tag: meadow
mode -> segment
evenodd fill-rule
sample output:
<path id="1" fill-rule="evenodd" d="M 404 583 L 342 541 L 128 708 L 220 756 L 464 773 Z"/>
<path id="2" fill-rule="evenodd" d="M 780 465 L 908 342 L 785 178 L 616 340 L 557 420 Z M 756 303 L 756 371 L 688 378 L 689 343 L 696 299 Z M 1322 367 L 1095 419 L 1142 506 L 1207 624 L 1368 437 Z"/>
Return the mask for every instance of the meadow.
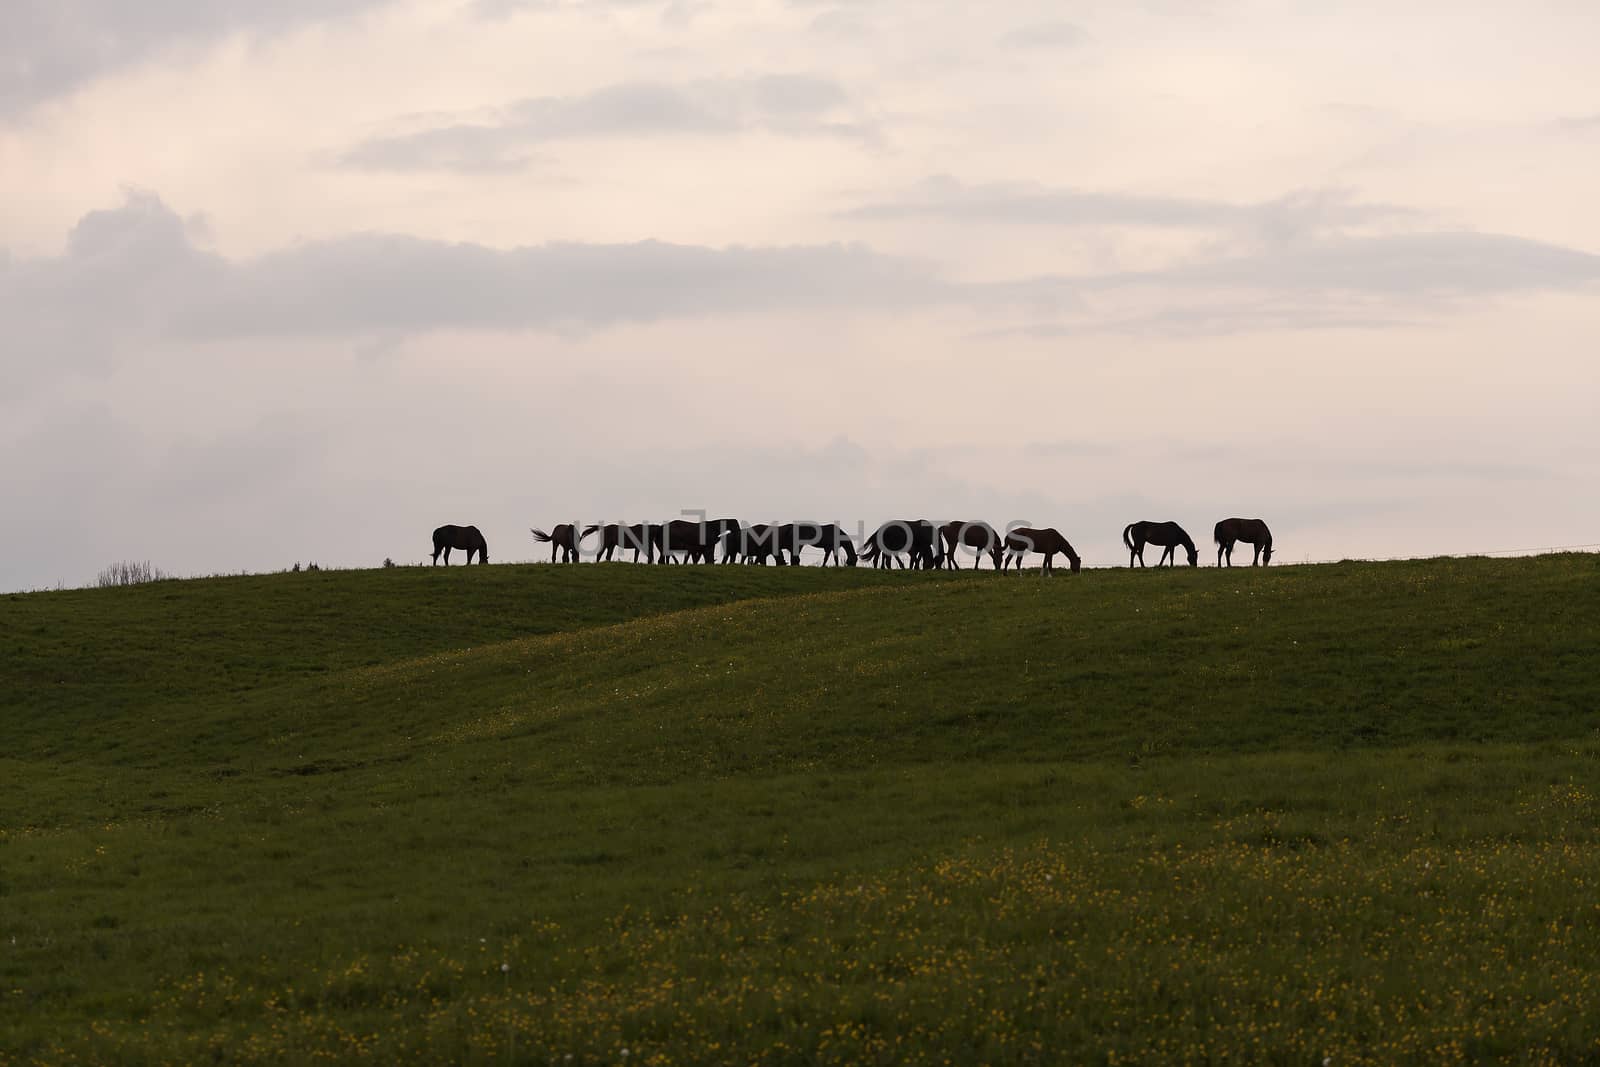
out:
<path id="1" fill-rule="evenodd" d="M 0 1064 L 397 1062 L 608 1064 L 1600 1062 L 1600 560 L 1589 554 L 1518 559 L 1004 576 L 747 567 L 507 566 L 328 571 L 0 596 Z"/>

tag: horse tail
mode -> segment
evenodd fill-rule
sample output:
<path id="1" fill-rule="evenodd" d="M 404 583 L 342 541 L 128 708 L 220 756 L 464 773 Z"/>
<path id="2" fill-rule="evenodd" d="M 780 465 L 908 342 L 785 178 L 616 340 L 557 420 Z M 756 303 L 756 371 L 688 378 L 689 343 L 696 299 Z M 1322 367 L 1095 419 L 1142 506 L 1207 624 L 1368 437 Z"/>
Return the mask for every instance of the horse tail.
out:
<path id="1" fill-rule="evenodd" d="M 866 538 L 860 554 L 860 558 L 870 563 L 875 561 L 879 558 L 881 551 L 877 542 L 877 533 L 875 532 Z"/>
<path id="2" fill-rule="evenodd" d="M 592 524 L 583 528 L 578 536 L 580 539 L 587 537 L 601 529 L 600 524 Z"/>
<path id="3" fill-rule="evenodd" d="M 1124 529 L 1122 534 L 1123 544 L 1131 551 L 1135 549 L 1130 535 L 1135 523 L 1130 523 Z"/>
<path id="4" fill-rule="evenodd" d="M 543 543 L 547 543 L 552 540 L 551 535 L 543 531 L 532 527 L 530 531 L 537 542 Z"/>

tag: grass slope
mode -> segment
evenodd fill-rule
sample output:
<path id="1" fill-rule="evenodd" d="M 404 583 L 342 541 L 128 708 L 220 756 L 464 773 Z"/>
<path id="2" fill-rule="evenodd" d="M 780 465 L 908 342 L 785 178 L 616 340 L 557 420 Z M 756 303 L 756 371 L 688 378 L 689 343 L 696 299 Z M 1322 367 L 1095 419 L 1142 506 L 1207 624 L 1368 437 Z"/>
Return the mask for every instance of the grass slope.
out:
<path id="1" fill-rule="evenodd" d="M 1222 1057 L 1381 1063 L 1464 1058 L 1551 1063 L 1600 1058 L 1590 1019 L 1600 1017 L 1600 814 L 1592 791 L 1600 750 L 1600 571 L 1592 556 L 1017 577 L 734 568 L 504 567 L 312 573 L 0 599 L 0 1062 L 301 1061 L 325 1056 L 535 1062 L 1197 1061 Z"/>

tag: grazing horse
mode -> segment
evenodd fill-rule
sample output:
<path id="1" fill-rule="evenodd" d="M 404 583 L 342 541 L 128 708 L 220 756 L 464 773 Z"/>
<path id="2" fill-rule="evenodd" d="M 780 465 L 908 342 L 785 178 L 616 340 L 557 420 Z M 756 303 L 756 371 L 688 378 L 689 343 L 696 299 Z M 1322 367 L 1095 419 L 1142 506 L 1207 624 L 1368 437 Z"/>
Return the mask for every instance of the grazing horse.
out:
<path id="1" fill-rule="evenodd" d="M 724 554 L 723 563 L 740 560 L 747 564 L 766 565 L 769 559 L 774 559 L 777 565 L 782 566 L 784 561 L 777 539 L 777 528 L 767 524 L 756 524 L 722 534 L 722 542 Z"/>
<path id="2" fill-rule="evenodd" d="M 945 523 L 938 529 L 944 545 L 945 566 L 950 569 L 960 569 L 955 558 L 957 548 L 965 546 L 974 549 L 979 553 L 975 559 L 974 570 L 979 569 L 983 554 L 989 555 L 993 561 L 994 570 L 1002 570 L 1002 538 L 988 523 L 980 521 L 956 522 Z"/>
<path id="3" fill-rule="evenodd" d="M 658 554 L 657 563 L 666 563 L 672 560 L 673 553 L 681 551 L 687 553 L 688 562 L 702 561 L 712 563 L 718 534 L 712 531 L 712 523 L 687 520 L 673 520 L 664 524 L 650 524 L 649 532 Z"/>
<path id="4" fill-rule="evenodd" d="M 1197 550 L 1191 538 L 1176 522 L 1156 522 L 1144 520 L 1129 524 L 1123 531 L 1123 542 L 1130 550 L 1130 567 L 1134 567 L 1136 558 L 1139 566 L 1144 566 L 1143 549 L 1147 543 L 1161 546 L 1165 549 L 1157 566 L 1167 563 L 1175 566 L 1175 550 L 1178 545 L 1185 546 L 1190 567 L 1197 567 Z"/>
<path id="5" fill-rule="evenodd" d="M 617 548 L 632 548 L 634 553 L 633 562 L 637 563 L 640 551 L 645 551 L 647 564 L 653 559 L 651 542 L 646 525 L 640 524 L 629 525 L 613 524 L 594 524 L 586 527 L 579 534 L 579 540 L 597 532 L 601 533 L 601 546 L 597 553 L 597 561 L 611 561 Z"/>
<path id="6" fill-rule="evenodd" d="M 831 559 L 839 566 L 838 552 L 844 551 L 847 566 L 857 566 L 857 553 L 851 540 L 835 524 L 791 523 L 778 527 L 777 542 L 780 559 L 784 551 L 790 552 L 792 566 L 799 566 L 801 549 L 808 547 L 817 547 L 824 550 L 823 567 Z"/>
<path id="7" fill-rule="evenodd" d="M 1069 562 L 1072 574 L 1081 570 L 1081 560 L 1068 541 L 1054 528 L 1037 529 L 1024 527 L 1009 531 L 1004 539 L 1007 553 L 1006 566 L 1014 561 L 1020 571 L 1024 555 L 1029 551 L 1042 553 L 1045 557 L 1042 570 L 1044 574 L 1053 574 L 1053 556 L 1058 553 L 1063 553 Z"/>
<path id="8" fill-rule="evenodd" d="M 1273 553 L 1272 534 L 1262 519 L 1229 518 L 1219 521 L 1214 528 L 1214 539 L 1218 547 L 1218 566 L 1222 566 L 1226 557 L 1227 565 L 1231 567 L 1231 555 L 1236 542 L 1241 541 L 1252 544 L 1255 550 L 1252 566 L 1269 564 Z"/>
<path id="9" fill-rule="evenodd" d="M 890 569 L 897 560 L 903 569 L 907 569 L 907 563 L 899 558 L 900 553 L 908 553 L 910 560 L 910 569 L 937 569 L 943 562 L 943 552 L 939 545 L 937 528 L 928 520 L 892 520 L 879 527 L 864 543 L 861 558 L 883 569 Z"/>
<path id="10" fill-rule="evenodd" d="M 552 550 L 551 563 L 556 562 L 556 555 L 559 548 L 561 555 L 561 562 L 566 563 L 577 562 L 579 556 L 578 543 L 579 539 L 578 528 L 573 524 L 559 524 L 554 527 L 550 533 L 535 528 L 530 531 L 537 542 L 551 544 Z"/>
<path id="11" fill-rule="evenodd" d="M 449 566 L 449 553 L 452 548 L 465 550 L 467 554 L 467 563 L 471 565 L 473 553 L 478 553 L 480 563 L 484 564 L 488 563 L 486 542 L 480 531 L 474 526 L 445 525 L 438 528 L 433 532 L 433 564 L 437 566 L 441 552 L 444 556 L 445 565 Z"/>

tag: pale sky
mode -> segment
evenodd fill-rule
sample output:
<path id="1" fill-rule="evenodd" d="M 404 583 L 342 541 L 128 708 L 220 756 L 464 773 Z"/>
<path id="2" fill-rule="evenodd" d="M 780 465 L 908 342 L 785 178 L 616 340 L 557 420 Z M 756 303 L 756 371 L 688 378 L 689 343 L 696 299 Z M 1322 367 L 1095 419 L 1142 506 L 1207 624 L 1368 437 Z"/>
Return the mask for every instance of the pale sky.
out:
<path id="1" fill-rule="evenodd" d="M 1600 360 L 1600 66 L 1600 6 L 1589 0 L 1415 2 L 790 0 L 5 0 L 0 18 L 0 590 L 84 584 L 116 560 L 145 560 L 180 575 L 422 560 L 434 525 L 476 523 L 498 561 L 540 557 L 526 530 L 563 521 L 658 520 L 691 508 L 758 521 L 959 518 L 1059 527 L 1090 564 L 1127 563 L 1118 535 L 1135 518 L 1179 520 L 1212 560 L 1211 524 L 1231 514 L 1266 518 L 1282 562 L 1505 550 L 1600 542 Z"/>

